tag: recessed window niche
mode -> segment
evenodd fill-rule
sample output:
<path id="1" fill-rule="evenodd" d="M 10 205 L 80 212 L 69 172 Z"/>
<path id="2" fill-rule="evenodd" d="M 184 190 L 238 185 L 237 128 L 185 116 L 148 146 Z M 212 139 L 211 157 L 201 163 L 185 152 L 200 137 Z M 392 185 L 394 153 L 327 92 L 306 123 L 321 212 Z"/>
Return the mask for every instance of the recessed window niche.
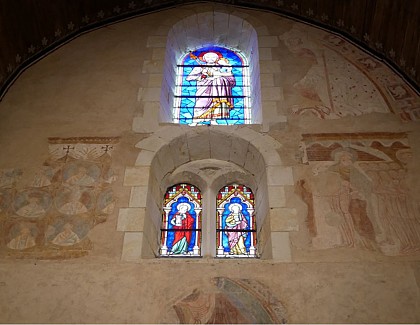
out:
<path id="1" fill-rule="evenodd" d="M 244 92 L 245 106 L 239 99 L 234 98 L 236 106 L 244 105 L 244 112 L 239 119 L 241 124 L 258 124 L 262 121 L 259 58 L 257 34 L 253 26 L 241 17 L 221 12 L 204 12 L 206 13 L 195 14 L 181 20 L 174 25 L 168 33 L 160 100 L 161 106 L 161 122 L 172 123 L 180 123 L 179 106 L 180 102 L 179 97 L 181 93 L 177 94 L 177 84 L 179 85 L 180 64 L 182 69 L 182 65 L 189 53 L 195 58 L 197 53 L 208 53 L 199 50 L 217 48 L 235 52 L 241 59 L 241 64 L 232 64 L 220 52 L 215 50 L 218 54 L 220 59 L 215 67 L 219 74 L 227 74 L 224 69 L 238 70 L 244 76 L 245 84 Z M 183 124 L 198 125 L 211 114 L 202 115 L 203 119 L 194 119 Z M 200 69 L 200 64 L 209 64 L 211 53 L 208 58 L 200 58 L 194 59 Z M 233 92 L 233 96 L 243 94 L 237 83 Z M 229 101 L 224 100 L 220 102 L 227 102 L 227 106 L 233 104 L 233 100 Z M 213 124 L 220 124 L 224 122 L 221 118 L 217 123 L 215 118 Z M 237 118 L 236 111 L 232 109 L 233 118 Z M 218 66 L 225 63 L 227 67 Z M 242 82 L 241 76 L 237 81 Z M 204 121 L 210 124 L 211 121 Z M 246 71 L 243 73 L 245 65 Z"/>

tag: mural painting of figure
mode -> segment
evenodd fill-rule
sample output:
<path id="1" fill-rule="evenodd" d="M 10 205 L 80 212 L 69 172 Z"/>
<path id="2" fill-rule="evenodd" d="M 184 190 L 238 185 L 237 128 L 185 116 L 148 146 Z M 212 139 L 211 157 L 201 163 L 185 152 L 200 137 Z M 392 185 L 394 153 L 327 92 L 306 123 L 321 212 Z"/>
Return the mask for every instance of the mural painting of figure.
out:
<path id="1" fill-rule="evenodd" d="M 209 51 L 196 56 L 190 54 L 200 65 L 193 68 L 189 75 L 186 78 L 187 81 L 196 81 L 197 88 L 193 120 L 196 123 L 208 122 L 220 118 L 229 118 L 229 113 L 233 106 L 232 89 L 236 84 L 235 78 L 232 73 L 232 68 L 229 63 L 229 60 L 225 58 L 218 52 Z"/>
<path id="2" fill-rule="evenodd" d="M 406 184 L 406 171 L 398 167 L 394 168 L 391 164 L 374 164 L 367 172 L 372 181 L 373 188 L 372 192 L 375 198 L 374 210 L 378 217 L 382 230 L 381 240 L 379 244 L 382 251 L 385 255 L 405 255 L 420 251 L 420 206 L 417 201 L 410 197 Z"/>
<path id="3" fill-rule="evenodd" d="M 89 211 L 87 204 L 90 204 L 90 198 L 86 192 L 81 192 L 78 188 L 74 188 L 69 191 L 67 191 L 62 194 L 63 200 L 63 204 L 59 206 L 58 210 L 62 213 L 68 215 L 73 215 L 85 213 Z"/>
<path id="4" fill-rule="evenodd" d="M 190 244 L 192 235 L 192 231 L 191 231 L 194 227 L 195 221 L 189 211 L 192 207 L 187 203 L 179 203 L 176 208 L 177 212 L 171 216 L 169 216 L 171 225 L 174 230 L 174 238 L 172 244 L 171 254 L 185 254 L 188 252 L 188 248 Z"/>
<path id="5" fill-rule="evenodd" d="M 84 167 L 83 166 L 79 166 L 76 173 L 68 178 L 66 182 L 71 185 L 86 186 L 90 186 L 94 184 L 95 182 L 95 178 L 94 178 L 88 174 L 88 170 Z"/>
<path id="6" fill-rule="evenodd" d="M 45 214 L 46 212 L 45 208 L 41 205 L 41 199 L 37 197 L 33 196 L 29 196 L 27 199 L 27 204 L 26 204 L 19 208 L 16 212 L 19 216 L 26 217 L 39 217 Z"/>
<path id="7" fill-rule="evenodd" d="M 69 223 L 65 223 L 67 224 L 64 224 L 63 229 L 52 241 L 53 244 L 61 246 L 71 246 L 80 242 L 80 238 L 79 237 L 73 230 L 73 225 Z"/>
<path id="8" fill-rule="evenodd" d="M 35 246 L 36 244 L 34 236 L 32 234 L 31 230 L 28 226 L 24 225 L 22 225 L 20 229 L 20 230 L 19 234 L 10 241 L 7 245 L 8 248 L 16 250 L 21 250 L 29 248 Z"/>
<path id="9" fill-rule="evenodd" d="M 309 180 L 309 184 L 303 180 L 298 185 L 301 196 L 308 205 L 309 210 L 308 223 L 313 228 L 309 230 L 313 237 L 312 242 L 314 248 L 323 249 L 337 247 L 359 247 L 372 250 L 376 249 L 375 236 L 375 226 L 368 214 L 367 197 L 370 192 L 370 184 L 367 178 L 355 167 L 356 155 L 352 150 L 345 148 L 339 148 L 332 153 L 335 163 Z"/>

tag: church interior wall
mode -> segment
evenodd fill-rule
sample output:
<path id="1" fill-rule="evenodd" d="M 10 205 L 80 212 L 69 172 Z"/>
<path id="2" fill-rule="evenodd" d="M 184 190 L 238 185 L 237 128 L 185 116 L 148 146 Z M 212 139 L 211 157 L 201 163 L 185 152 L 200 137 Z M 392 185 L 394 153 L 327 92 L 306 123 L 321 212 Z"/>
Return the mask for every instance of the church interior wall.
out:
<path id="1" fill-rule="evenodd" d="M 420 323 L 420 164 L 419 94 L 389 67 L 338 35 L 272 13 L 224 5 L 191 4 L 137 17 L 86 33 L 57 49 L 21 73 L 0 103 L 0 323 L 247 323 Z M 216 42 L 249 50 L 256 102 L 256 116 L 251 124 L 224 126 L 185 126 L 171 123 L 170 97 L 173 83 L 173 61 L 191 44 L 197 46 L 205 38 L 206 42 Z M 168 187 L 181 182 L 191 183 L 203 190 L 203 258 L 161 258 L 159 250 L 163 195 Z M 256 198 L 258 258 L 215 258 L 215 197 L 220 188 L 236 181 L 252 188 Z M 33 239 L 16 240 L 26 232 Z M 74 234 L 63 242 L 66 231 Z"/>

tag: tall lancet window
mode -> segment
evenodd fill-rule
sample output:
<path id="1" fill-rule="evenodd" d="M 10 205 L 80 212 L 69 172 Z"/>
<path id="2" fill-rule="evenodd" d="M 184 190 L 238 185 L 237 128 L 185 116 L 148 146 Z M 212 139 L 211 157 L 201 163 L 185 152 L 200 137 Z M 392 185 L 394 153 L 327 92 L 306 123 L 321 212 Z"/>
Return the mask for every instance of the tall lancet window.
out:
<path id="1" fill-rule="evenodd" d="M 211 124 L 216 125 L 251 124 L 251 104 L 249 74 L 249 67 L 247 59 L 240 52 L 221 47 L 212 46 L 197 49 L 186 54 L 180 61 L 178 65 L 174 105 L 174 121 L 179 123 L 193 126 Z"/>
<path id="2" fill-rule="evenodd" d="M 202 207 L 200 190 L 195 186 L 188 184 L 178 184 L 167 189 L 164 199 L 163 206 L 163 212 L 161 234 L 161 242 L 160 255 L 176 257 L 201 256 L 201 213 Z"/>
<path id="3" fill-rule="evenodd" d="M 256 225 L 254 213 L 254 196 L 250 188 L 242 185 L 234 184 L 222 188 L 217 195 L 217 209 L 216 232 L 217 257 L 256 257 Z"/>

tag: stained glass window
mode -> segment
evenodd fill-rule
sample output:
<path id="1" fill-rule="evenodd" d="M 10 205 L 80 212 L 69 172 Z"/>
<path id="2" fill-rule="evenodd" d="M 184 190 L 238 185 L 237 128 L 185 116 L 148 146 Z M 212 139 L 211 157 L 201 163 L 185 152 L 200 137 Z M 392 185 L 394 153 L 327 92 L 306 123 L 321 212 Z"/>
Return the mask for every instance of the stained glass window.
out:
<path id="1" fill-rule="evenodd" d="M 242 185 L 234 184 L 222 188 L 217 195 L 217 219 L 216 223 L 217 257 L 256 257 L 256 226 L 254 212 L 254 196 L 250 188 Z"/>
<path id="2" fill-rule="evenodd" d="M 193 126 L 207 124 L 227 125 L 238 124 L 246 124 L 251 122 L 251 112 L 249 72 L 249 67 L 246 58 L 239 52 L 220 47 L 204 47 L 190 52 L 184 56 L 177 68 L 177 75 L 174 105 L 174 121 L 179 123 Z"/>
<path id="3" fill-rule="evenodd" d="M 200 190 L 193 185 L 187 184 L 178 184 L 167 189 L 166 193 L 164 197 L 161 236 L 161 241 L 160 256 L 182 257 L 191 256 L 201 256 L 201 213 L 202 207 Z"/>

